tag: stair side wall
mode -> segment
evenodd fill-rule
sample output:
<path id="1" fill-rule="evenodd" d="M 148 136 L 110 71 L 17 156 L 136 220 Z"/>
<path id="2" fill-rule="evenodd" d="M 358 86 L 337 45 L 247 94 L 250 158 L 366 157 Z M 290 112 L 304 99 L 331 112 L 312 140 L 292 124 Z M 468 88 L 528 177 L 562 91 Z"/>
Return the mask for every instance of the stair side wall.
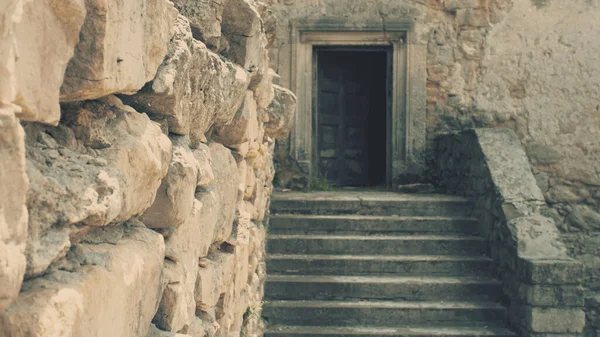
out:
<path id="1" fill-rule="evenodd" d="M 481 221 L 480 232 L 489 241 L 490 253 L 495 262 L 496 271 L 502 281 L 508 307 L 510 324 L 523 336 L 582 335 L 586 324 L 582 283 L 583 277 L 583 265 L 569 256 L 553 220 L 543 215 L 547 212 L 546 203 L 533 175 L 524 151 L 515 133 L 508 129 L 474 129 L 440 136 L 435 141 L 436 166 L 441 185 L 451 192 L 471 198 L 475 201 L 478 214 Z"/>

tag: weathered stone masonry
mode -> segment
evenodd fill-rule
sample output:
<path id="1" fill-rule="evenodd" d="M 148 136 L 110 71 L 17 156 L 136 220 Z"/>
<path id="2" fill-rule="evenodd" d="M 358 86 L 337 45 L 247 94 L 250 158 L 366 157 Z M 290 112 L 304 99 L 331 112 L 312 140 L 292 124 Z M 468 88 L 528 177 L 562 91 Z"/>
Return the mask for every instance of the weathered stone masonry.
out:
<path id="1" fill-rule="evenodd" d="M 266 231 L 264 221 L 272 188 L 274 139 L 288 136 L 296 99 L 290 91 L 272 83 L 276 75 L 270 70 L 267 49 L 272 41 L 276 20 L 266 5 L 247 0 L 202 2 L 181 0 L 87 1 L 1 0 L 0 5 L 0 230 L 0 336 L 257 336 L 261 334 L 260 312 L 265 277 L 264 246 Z"/>

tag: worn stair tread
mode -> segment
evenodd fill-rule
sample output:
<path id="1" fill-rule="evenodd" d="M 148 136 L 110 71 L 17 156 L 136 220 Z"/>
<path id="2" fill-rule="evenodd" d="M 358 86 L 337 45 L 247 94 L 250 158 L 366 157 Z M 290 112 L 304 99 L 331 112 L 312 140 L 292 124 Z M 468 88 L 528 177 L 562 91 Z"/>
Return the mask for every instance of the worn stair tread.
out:
<path id="1" fill-rule="evenodd" d="M 313 201 L 362 201 L 375 202 L 379 201 L 384 202 L 426 201 L 429 202 L 471 202 L 466 198 L 458 196 L 443 194 L 415 194 L 388 192 L 349 191 L 342 192 L 279 192 L 272 195 L 272 200 L 277 201 L 297 200 L 310 202 Z"/>
<path id="2" fill-rule="evenodd" d="M 306 308 L 372 308 L 395 309 L 433 309 L 437 310 L 452 309 L 488 309 L 505 310 L 505 307 L 498 303 L 486 301 L 482 302 L 469 301 L 465 302 L 419 301 L 386 301 L 376 300 L 344 301 L 298 300 L 272 300 L 267 303 L 268 306 L 273 308 L 277 307 Z"/>
<path id="3" fill-rule="evenodd" d="M 489 277 L 473 277 L 421 276 L 342 276 L 312 275 L 267 275 L 267 282 L 284 282 L 307 283 L 362 283 L 385 284 L 472 284 L 490 284 L 499 285 L 502 283 L 496 279 Z"/>
<path id="4" fill-rule="evenodd" d="M 284 239 L 289 240 L 295 240 L 299 239 L 306 240 L 358 240 L 363 241 L 378 240 L 385 241 L 383 240 L 396 241 L 416 241 L 420 240 L 425 241 L 478 241 L 485 242 L 484 238 L 474 235 L 459 235 L 461 234 L 435 235 L 330 235 L 308 234 L 270 234 L 268 238 L 271 240 L 275 239 L 282 240 Z"/>
<path id="5" fill-rule="evenodd" d="M 389 327 L 368 327 L 364 326 L 356 327 L 327 327 L 319 326 L 315 327 L 309 326 L 271 326 L 266 331 L 267 334 L 287 334 L 292 335 L 296 334 L 309 335 L 350 335 L 373 336 L 515 336 L 514 332 L 504 328 L 486 327 L 410 327 L 403 328 Z"/>
<path id="6" fill-rule="evenodd" d="M 366 260 L 389 261 L 484 261 L 489 262 L 493 261 L 489 257 L 482 255 L 400 255 L 334 255 L 316 254 L 312 255 L 308 254 L 269 254 L 269 259 L 292 260 Z"/>
<path id="7" fill-rule="evenodd" d="M 347 214 L 343 215 L 287 214 L 271 214 L 270 219 L 270 233 L 277 234 L 333 233 L 339 235 L 353 234 L 364 235 L 377 235 L 381 234 L 394 235 L 398 234 L 407 235 L 413 235 L 433 233 L 448 233 L 469 234 L 474 235 L 478 233 L 478 218 L 463 216 L 444 216 L 434 215 L 430 216 L 368 215 Z"/>
<path id="8" fill-rule="evenodd" d="M 416 220 L 434 220 L 445 221 L 449 220 L 464 221 L 478 221 L 478 219 L 474 217 L 464 216 L 404 216 L 392 215 L 388 216 L 382 215 L 355 215 L 351 214 L 341 215 L 329 215 L 307 214 L 273 214 L 270 218 L 280 218 L 303 219 L 309 220 L 320 219 L 337 219 L 344 220 L 348 219 L 355 220 L 385 220 L 403 222 L 401 221 Z"/>

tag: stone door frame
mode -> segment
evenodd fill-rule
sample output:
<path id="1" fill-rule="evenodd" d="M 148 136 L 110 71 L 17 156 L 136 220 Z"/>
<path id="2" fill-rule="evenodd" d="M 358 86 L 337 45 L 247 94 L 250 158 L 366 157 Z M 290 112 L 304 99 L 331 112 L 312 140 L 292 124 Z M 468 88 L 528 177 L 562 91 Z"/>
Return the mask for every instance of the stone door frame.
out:
<path id="1" fill-rule="evenodd" d="M 295 125 L 290 138 L 290 154 L 312 179 L 315 161 L 313 113 L 316 103 L 313 85 L 315 80 L 313 51 L 315 46 L 373 46 L 392 47 L 392 72 L 391 109 L 388 115 L 392 133 L 388 135 L 387 182 L 391 183 L 393 178 L 404 171 L 411 163 L 424 163 L 426 137 L 426 66 L 427 46 L 423 43 L 416 43 L 415 24 L 409 20 L 400 20 L 392 22 L 377 22 L 358 25 L 349 25 L 346 20 L 327 19 L 313 22 L 292 22 L 290 28 L 291 55 L 290 70 L 292 91 L 297 95 L 297 111 L 295 117 Z"/>

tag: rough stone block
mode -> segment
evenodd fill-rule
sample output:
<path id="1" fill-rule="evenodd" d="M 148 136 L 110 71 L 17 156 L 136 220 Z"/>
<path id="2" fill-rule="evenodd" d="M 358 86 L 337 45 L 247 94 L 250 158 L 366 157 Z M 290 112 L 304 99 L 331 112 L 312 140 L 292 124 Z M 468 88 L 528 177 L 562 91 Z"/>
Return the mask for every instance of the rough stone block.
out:
<path id="1" fill-rule="evenodd" d="M 229 0 L 223 13 L 223 21 L 221 26 L 223 36 L 226 37 L 229 43 L 229 49 L 223 52 L 226 57 L 248 70 L 257 70 L 264 67 L 264 58 L 267 41 L 262 28 L 262 21 L 258 11 L 252 0 Z"/>
<path id="2" fill-rule="evenodd" d="M 194 199 L 194 205 L 191 213 L 186 221 L 180 226 L 172 230 L 166 241 L 167 248 L 165 266 L 167 286 L 154 321 L 157 326 L 166 331 L 176 332 L 190 326 L 194 320 L 196 307 L 194 296 L 198 271 L 198 262 L 199 258 L 206 256 L 213 241 L 214 226 L 217 220 L 212 212 L 205 207 L 200 201 Z"/>
<path id="3" fill-rule="evenodd" d="M 585 325 L 585 312 L 580 309 L 545 308 L 532 307 L 526 307 L 524 310 L 524 314 L 523 323 L 525 328 L 531 332 L 538 333 L 581 333 Z"/>
<path id="4" fill-rule="evenodd" d="M 575 333 L 536 333 L 528 332 L 521 335 L 524 337 L 581 337 L 581 334 Z M 585 332 L 584 335 L 585 337 Z"/>
<path id="5" fill-rule="evenodd" d="M 444 3 L 444 9 L 452 11 L 453 10 L 471 8 L 478 8 L 480 4 L 479 5 L 480 0 L 446 0 Z"/>
<path id="6" fill-rule="evenodd" d="M 86 0 L 87 15 L 80 34 L 80 41 L 76 47 L 75 55 L 70 61 L 65 74 L 65 80 L 61 89 L 61 101 L 75 101 L 98 98 L 114 93 L 135 93 L 154 77 L 167 52 L 167 44 L 173 33 L 174 23 L 178 13 L 171 2 L 167 0 L 143 0 L 119 2 L 96 0 Z"/>
<path id="7" fill-rule="evenodd" d="M 465 8 L 467 9 L 458 9 L 456 12 L 456 21 L 459 26 L 464 26 L 480 28 L 485 28 L 490 27 L 490 16 L 489 11 L 482 9 Z"/>
<path id="8" fill-rule="evenodd" d="M 583 265 L 579 262 L 573 259 L 551 260 L 534 260 L 520 259 L 517 272 L 521 280 L 530 284 L 580 284 L 583 277 Z"/>
<path id="9" fill-rule="evenodd" d="M 552 219 L 538 215 L 520 217 L 512 219 L 507 223 L 507 228 L 510 233 L 510 237 L 505 238 L 505 243 L 515 249 L 519 258 L 535 260 L 536 259 L 561 259 L 567 257 L 566 249 L 560 240 L 559 233 Z"/>
<path id="10" fill-rule="evenodd" d="M 179 10 L 180 14 L 188 18 L 194 38 L 203 42 L 212 50 L 216 52 L 220 49 L 221 31 L 221 25 L 224 7 L 227 1 L 209 1 L 183 0 L 173 0 L 175 7 Z"/>
<path id="11" fill-rule="evenodd" d="M 53 336 L 76 337 L 89 335 L 131 337 L 146 336 L 164 286 L 162 272 L 165 249 L 162 236 L 144 227 L 111 227 L 95 229 L 86 236 L 81 243 L 72 249 L 61 269 L 27 282 L 18 298 L 4 313 L 0 314 L 0 335 L 15 337 L 44 337 Z"/>
<path id="12" fill-rule="evenodd" d="M 531 172 L 531 168 L 524 150 L 519 140 L 514 132 L 508 129 L 475 129 L 475 133 L 489 169 L 491 177 L 494 183 L 497 187 L 505 202 L 520 201 L 545 201 L 544 197 L 536 182 L 535 178 Z"/>
<path id="13" fill-rule="evenodd" d="M 520 284 L 518 292 L 520 300 L 533 306 L 552 307 L 583 307 L 584 303 L 584 291 L 582 287 L 578 286 L 567 286 L 555 285 L 549 286 Z"/>
<path id="14" fill-rule="evenodd" d="M 173 153 L 169 169 L 158 190 L 154 202 L 150 208 L 142 215 L 141 220 L 150 228 L 161 228 L 176 227 L 183 223 L 188 217 L 193 205 L 195 192 L 198 182 L 199 164 L 192 152 L 185 144 L 181 145 L 174 145 L 172 153 Z"/>
<path id="15" fill-rule="evenodd" d="M 254 91 L 255 99 L 260 110 L 261 109 L 266 109 L 271 103 L 274 98 L 275 92 L 273 86 L 273 78 L 268 69 L 269 59 L 268 53 L 265 49 L 264 62 L 264 66 L 258 70 L 257 74 L 253 74 L 252 80 L 250 84 L 249 88 Z"/>
<path id="16" fill-rule="evenodd" d="M 235 115 L 232 122 L 226 125 L 216 127 L 212 139 L 226 146 L 229 146 L 246 142 L 251 140 L 256 140 L 258 137 L 258 123 L 257 106 L 253 92 L 247 91 L 243 104 L 238 110 Z"/>
<path id="17" fill-rule="evenodd" d="M 167 171 L 171 155 L 171 142 L 161 131 L 158 125 L 147 117 L 124 105 L 113 95 L 102 100 L 79 103 L 65 108 L 66 121 L 58 127 L 43 127 L 33 124 L 27 125 L 27 173 L 30 181 L 27 200 L 29 212 L 29 239 L 27 251 L 27 275 L 31 277 L 40 274 L 54 261 L 65 254 L 70 244 L 69 234 L 74 224 L 79 223 L 92 226 L 102 226 L 115 222 L 121 222 L 143 212 L 152 205 L 158 188 Z"/>
<path id="18" fill-rule="evenodd" d="M 214 217 L 218 220 L 215 227 L 214 242 L 222 242 L 228 239 L 232 231 L 238 202 L 242 199 L 243 195 L 238 190 L 240 178 L 238 174 L 237 164 L 230 150 L 217 143 L 211 143 L 209 146 L 212 159 L 212 166 L 215 178 L 211 188 L 216 197 L 215 204 L 204 206 L 211 209 L 215 208 L 217 213 Z"/>
<path id="19" fill-rule="evenodd" d="M 247 167 L 246 172 L 246 176 L 244 190 L 244 199 L 246 200 L 251 199 L 254 195 L 255 197 L 256 187 L 256 175 L 253 168 L 249 167 Z"/>
<path id="20" fill-rule="evenodd" d="M 146 337 L 195 337 L 200 335 L 195 335 L 181 334 L 173 332 L 168 332 L 158 329 L 153 323 L 150 327 L 148 334 Z"/>
<path id="21" fill-rule="evenodd" d="M 600 295 L 594 295 L 592 296 L 586 297 L 585 301 L 586 319 L 589 327 L 593 328 L 598 329 L 600 328 Z"/>
<path id="22" fill-rule="evenodd" d="M 121 96 L 124 101 L 140 111 L 153 115 L 162 115 L 167 116 L 169 127 L 169 132 L 181 135 L 189 134 L 195 147 L 200 141 L 205 142 L 205 133 L 214 124 L 221 125 L 230 123 L 244 99 L 250 80 L 249 76 L 242 68 L 224 60 L 218 55 L 212 52 L 202 43 L 193 39 L 188 20 L 180 15 L 177 20 L 175 34 L 168 45 L 167 57 L 159 68 L 153 81 L 146 84 L 142 90 L 132 96 Z"/>
<path id="23" fill-rule="evenodd" d="M 276 139 L 286 139 L 293 126 L 294 120 L 294 116 L 296 109 L 296 96 L 289 90 L 280 86 L 274 85 L 275 95 L 273 100 L 264 113 L 264 120 L 265 134 Z"/>
<path id="24" fill-rule="evenodd" d="M 257 9 L 260 15 L 263 22 L 263 27 L 265 35 L 267 39 L 267 43 L 266 48 L 269 49 L 271 48 L 277 37 L 278 18 L 271 9 L 269 5 L 268 5 L 263 2 L 256 2 Z"/>
<path id="25" fill-rule="evenodd" d="M 0 76 L 0 106 L 15 104 L 19 106 L 18 117 L 24 120 L 42 122 L 56 126 L 60 119 L 59 95 L 67 64 L 73 55 L 75 46 L 79 40 L 79 32 L 86 14 L 86 10 L 82 0 L 69 0 L 57 2 L 42 0 L 10 0 L 0 5 Z"/>
<path id="26" fill-rule="evenodd" d="M 198 272 L 198 276 L 195 291 L 195 299 L 197 308 L 201 310 L 206 311 L 216 306 L 222 296 L 230 287 L 233 281 L 236 260 L 234 255 L 230 253 L 216 252 L 205 258 L 200 261 L 201 267 Z"/>
<path id="27" fill-rule="evenodd" d="M 25 172 L 25 156 L 24 131 L 11 108 L 0 108 L 0 159 L 0 217 L 0 284 L 4 285 L 0 289 L 0 314 L 17 296 L 22 283 L 25 270 L 25 245 L 27 237 L 27 229 L 28 213 L 26 207 L 26 193 L 28 186 L 28 179 Z"/>

